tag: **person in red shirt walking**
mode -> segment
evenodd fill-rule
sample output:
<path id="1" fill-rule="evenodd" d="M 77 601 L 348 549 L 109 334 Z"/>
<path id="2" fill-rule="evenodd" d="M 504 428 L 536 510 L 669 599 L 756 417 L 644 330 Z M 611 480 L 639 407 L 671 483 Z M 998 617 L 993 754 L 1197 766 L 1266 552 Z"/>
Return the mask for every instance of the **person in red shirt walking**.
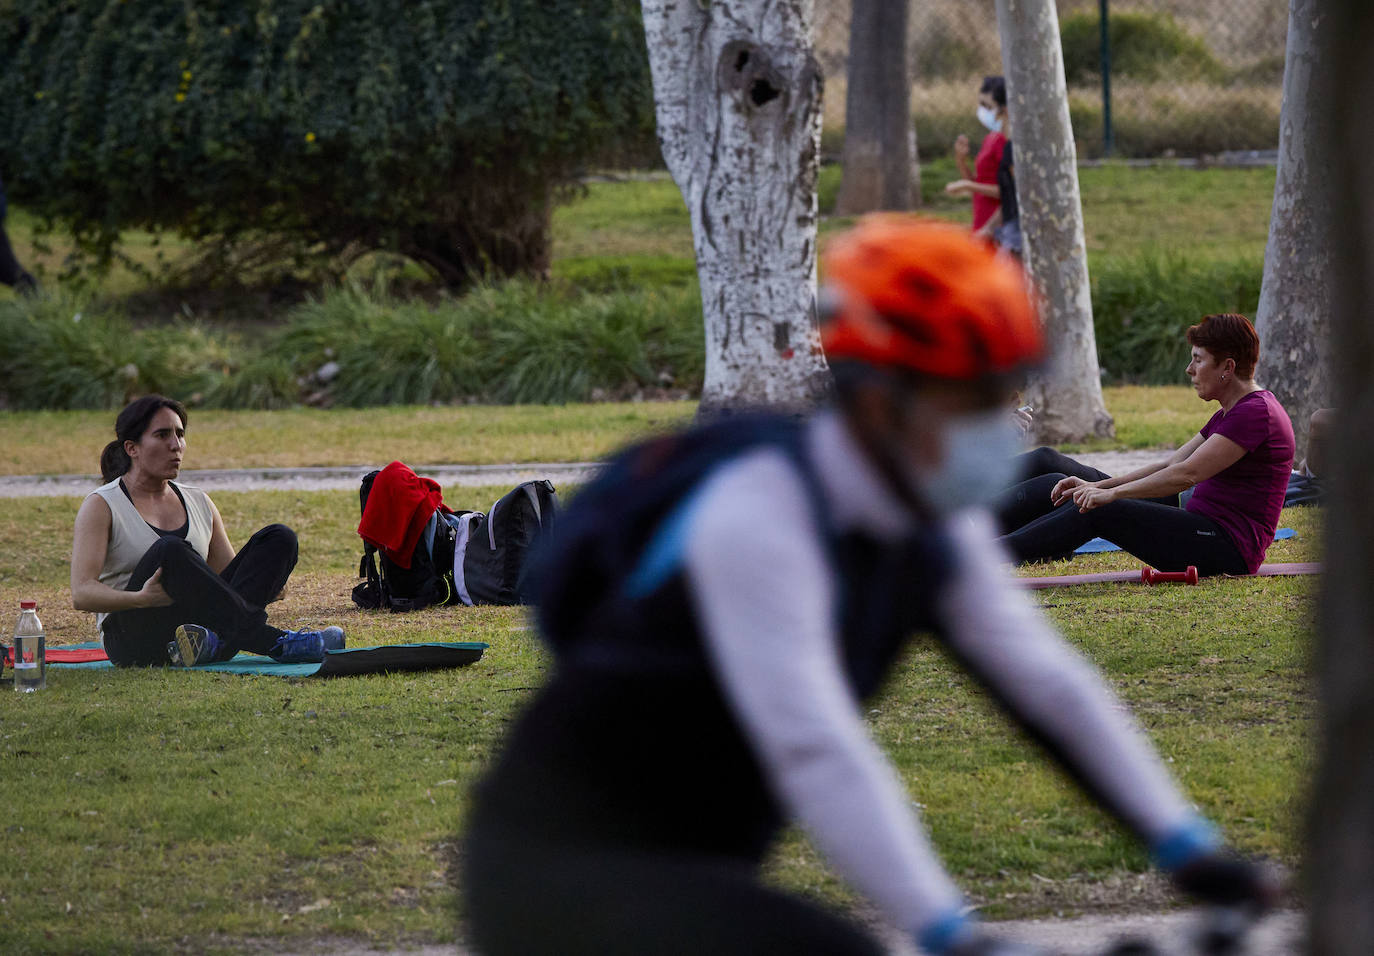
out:
<path id="1" fill-rule="evenodd" d="M 979 88 L 977 118 L 989 131 L 981 145 L 971 169 L 969 165 L 970 144 L 967 136 L 962 134 L 955 140 L 954 153 L 962 178 L 946 185 L 946 191 L 952 195 L 968 195 L 972 196 L 972 231 L 991 237 L 1000 223 L 1000 194 L 998 182 L 998 172 L 1008 140 L 1004 130 L 1007 124 L 1007 102 L 1005 79 L 1001 76 L 986 76 Z"/>

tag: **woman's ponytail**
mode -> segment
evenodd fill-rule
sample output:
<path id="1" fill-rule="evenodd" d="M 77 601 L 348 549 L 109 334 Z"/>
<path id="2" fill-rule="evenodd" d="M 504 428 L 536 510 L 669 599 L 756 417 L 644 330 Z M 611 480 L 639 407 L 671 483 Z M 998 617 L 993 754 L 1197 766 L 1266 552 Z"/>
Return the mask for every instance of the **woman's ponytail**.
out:
<path id="1" fill-rule="evenodd" d="M 131 466 L 131 460 L 125 450 L 123 440 L 117 439 L 107 444 L 101 453 L 100 462 L 101 479 L 103 483 L 108 483 L 125 474 Z"/>

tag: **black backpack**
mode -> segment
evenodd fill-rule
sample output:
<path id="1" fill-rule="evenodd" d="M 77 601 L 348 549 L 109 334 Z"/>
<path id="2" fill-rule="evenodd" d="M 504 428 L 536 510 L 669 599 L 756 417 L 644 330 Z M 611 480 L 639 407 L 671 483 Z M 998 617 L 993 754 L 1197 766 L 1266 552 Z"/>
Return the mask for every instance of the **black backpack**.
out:
<path id="1" fill-rule="evenodd" d="M 552 526 L 558 512 L 558 500 L 553 484 L 545 479 L 522 482 L 496 502 L 488 512 L 436 510 L 416 545 L 409 570 L 401 567 L 366 541 L 358 575 L 365 579 L 352 590 L 352 601 L 363 609 L 386 608 L 396 612 L 417 610 L 434 605 L 519 604 L 529 600 L 523 581 L 528 555 L 543 533 Z M 364 509 L 377 471 L 364 476 L 360 488 L 360 507 Z"/>
<path id="2" fill-rule="evenodd" d="M 463 581 L 457 583 L 458 589 L 466 594 L 465 603 L 510 605 L 529 603 L 529 589 L 525 578 L 527 559 L 543 535 L 552 529 L 558 514 L 559 503 L 554 486 L 547 480 L 535 480 L 521 483 L 497 501 L 486 514 L 467 518 L 468 528 L 461 564 Z"/>
<path id="3" fill-rule="evenodd" d="M 442 511 L 436 511 L 431 517 L 414 549 L 410 568 L 403 568 L 365 540 L 358 576 L 365 580 L 352 589 L 352 600 L 361 608 L 369 610 L 383 608 L 396 612 L 419 610 L 429 606 L 455 603 L 459 598 L 453 583 L 453 563 L 457 532 L 453 524 L 445 519 Z M 365 509 L 374 481 L 380 472 L 375 470 L 363 477 L 360 486 L 360 512 Z"/>
<path id="4" fill-rule="evenodd" d="M 627 584 L 645 562 L 645 552 L 663 522 L 715 467 L 754 447 L 769 445 L 779 448 L 795 462 L 820 517 L 823 504 L 816 478 L 801 452 L 803 429 L 795 419 L 758 414 L 726 418 L 711 424 L 661 436 L 630 446 L 615 456 L 579 491 L 574 504 L 560 520 L 559 529 L 535 555 L 530 564 L 530 597 L 537 606 L 540 631 L 556 653 L 568 651 L 607 617 L 608 605 L 627 599 Z"/>

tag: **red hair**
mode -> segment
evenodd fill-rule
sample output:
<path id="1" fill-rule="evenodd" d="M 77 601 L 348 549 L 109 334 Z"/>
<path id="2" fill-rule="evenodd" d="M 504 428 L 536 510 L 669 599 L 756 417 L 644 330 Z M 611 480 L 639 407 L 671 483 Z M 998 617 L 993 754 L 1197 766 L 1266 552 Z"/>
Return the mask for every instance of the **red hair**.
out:
<path id="1" fill-rule="evenodd" d="M 1243 315 L 1231 313 L 1205 315 L 1199 323 L 1188 328 L 1187 339 L 1190 345 L 1205 349 L 1213 355 L 1219 363 L 1229 358 L 1235 362 L 1235 374 L 1240 378 L 1248 380 L 1253 377 L 1260 351 L 1260 340 L 1250 321 Z"/>

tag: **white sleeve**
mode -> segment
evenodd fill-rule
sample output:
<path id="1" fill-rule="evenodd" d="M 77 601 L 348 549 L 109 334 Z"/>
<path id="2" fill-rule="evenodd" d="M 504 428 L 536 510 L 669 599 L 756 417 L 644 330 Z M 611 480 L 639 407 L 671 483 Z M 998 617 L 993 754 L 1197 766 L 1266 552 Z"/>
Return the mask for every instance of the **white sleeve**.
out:
<path id="1" fill-rule="evenodd" d="M 1152 746 L 1095 669 L 1047 623 L 1025 592 L 1015 586 L 1006 566 L 1012 560 L 997 540 L 990 514 L 973 512 L 950 521 L 949 528 L 957 553 L 957 569 L 939 609 L 950 648 L 1026 727 L 1037 735 L 1097 797 L 1150 843 L 1170 835 L 1196 815 L 1165 770 Z"/>
<path id="2" fill-rule="evenodd" d="M 688 583 L 714 671 L 725 696 L 786 810 L 805 827 L 826 857 L 898 927 L 912 932 L 962 905 L 962 896 L 942 869 L 917 821 L 908 794 L 868 733 L 843 670 L 836 628 L 835 586 L 808 496 L 792 465 L 779 453 L 767 450 L 727 467 L 704 487 L 691 518 L 683 555 Z"/>

